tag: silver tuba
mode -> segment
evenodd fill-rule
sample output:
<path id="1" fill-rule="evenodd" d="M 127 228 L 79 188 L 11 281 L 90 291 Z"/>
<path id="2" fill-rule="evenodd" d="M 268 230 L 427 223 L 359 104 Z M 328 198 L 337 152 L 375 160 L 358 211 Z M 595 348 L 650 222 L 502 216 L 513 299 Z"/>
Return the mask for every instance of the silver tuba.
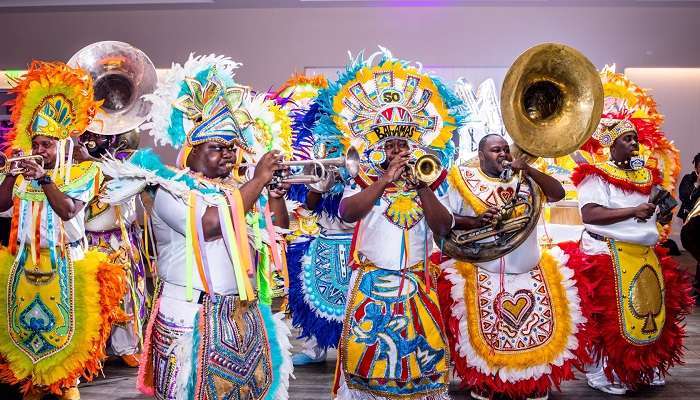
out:
<path id="1" fill-rule="evenodd" d="M 95 100 L 104 100 L 102 107 L 89 126 L 88 130 L 97 134 L 110 136 L 123 134 L 138 135 L 138 128 L 145 120 L 150 110 L 151 104 L 143 99 L 143 95 L 152 93 L 155 89 L 157 84 L 157 75 L 154 65 L 145 53 L 127 43 L 115 41 L 103 41 L 88 45 L 72 56 L 67 65 L 73 67 L 79 67 L 87 71 L 93 77 Z M 132 136 L 123 141 L 131 146 L 135 140 Z"/>

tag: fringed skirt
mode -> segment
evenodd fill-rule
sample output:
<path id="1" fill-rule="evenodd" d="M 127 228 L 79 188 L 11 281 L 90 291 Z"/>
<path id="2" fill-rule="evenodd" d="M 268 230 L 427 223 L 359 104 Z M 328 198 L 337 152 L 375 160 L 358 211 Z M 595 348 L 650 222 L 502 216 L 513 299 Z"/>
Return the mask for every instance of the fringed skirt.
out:
<path id="1" fill-rule="evenodd" d="M 589 326 L 592 337 L 592 354 L 598 360 L 606 360 L 606 373 L 611 381 L 616 374 L 623 383 L 633 388 L 650 383 L 658 370 L 663 375 L 674 365 L 682 362 L 683 344 L 685 335 L 684 318 L 692 310 L 691 281 L 674 260 L 666 255 L 666 249 L 632 244 L 608 239 L 609 254 L 589 255 L 582 253 L 578 243 L 570 242 L 559 244 L 570 255 L 569 266 L 576 271 L 576 276 L 586 276 L 592 283 L 589 290 L 582 293 L 582 297 L 591 304 L 591 316 Z"/>
<path id="2" fill-rule="evenodd" d="M 384 270 L 370 265 L 359 266 L 352 274 L 351 286 L 352 290 L 349 296 L 341 341 L 335 387 L 337 399 L 446 399 L 449 381 L 449 351 L 435 285 L 427 285 L 422 264 L 409 270 L 399 271 Z"/>
<path id="3" fill-rule="evenodd" d="M 344 234 L 326 235 L 322 234 L 312 241 L 306 253 L 299 263 L 289 265 L 290 284 L 289 303 L 293 324 L 301 330 L 300 338 L 315 338 L 317 344 L 321 348 L 337 347 L 341 332 L 351 274 L 351 269 L 348 263 L 352 238 L 352 234 Z"/>
<path id="4" fill-rule="evenodd" d="M 143 247 L 140 231 L 138 225 L 134 224 L 127 229 L 128 238 L 124 238 L 121 229 L 117 229 L 100 232 L 86 232 L 89 248 L 106 254 L 111 262 L 122 266 L 126 272 L 128 286 L 128 290 L 121 303 L 122 309 L 129 316 L 128 320 L 115 327 L 110 342 L 110 351 L 116 355 L 123 355 L 138 352 L 140 346 L 143 342 L 143 333 L 147 319 L 147 313 L 149 300 L 146 285 L 146 273 L 141 251 Z"/>
<path id="5" fill-rule="evenodd" d="M 27 250 L 16 257 L 3 248 L 0 251 L 0 278 L 3 288 L 0 292 L 0 305 L 2 312 L 0 323 L 0 380 L 5 383 L 22 386 L 24 392 L 35 390 L 48 391 L 59 394 L 66 388 L 75 386 L 78 378 L 91 380 L 100 372 L 105 345 L 113 323 L 125 317 L 118 306 L 126 289 L 126 279 L 121 266 L 109 264 L 106 255 L 90 250 L 82 260 L 71 261 L 68 250 L 56 249 L 57 262 L 52 265 L 49 249 L 42 249 L 35 266 Z"/>
<path id="6" fill-rule="evenodd" d="M 202 304 L 159 295 L 149 323 L 146 340 L 146 350 L 139 370 L 138 385 L 140 390 L 159 399 L 196 399 L 201 400 L 230 399 L 286 399 L 292 369 L 289 336 L 290 332 L 281 314 L 272 315 L 269 306 L 253 302 L 241 302 L 237 296 L 204 296 Z"/>
<path id="7" fill-rule="evenodd" d="M 573 369 L 581 369 L 588 360 L 585 343 L 586 337 L 584 316 L 573 271 L 564 266 L 566 258 L 561 250 L 555 248 L 542 254 L 539 265 L 530 271 L 519 274 L 505 274 L 491 273 L 467 262 L 449 261 L 444 264 L 439 286 L 441 305 L 447 322 L 455 370 L 463 384 L 482 392 L 502 394 L 510 398 L 524 398 L 535 393 L 546 393 L 554 384 L 557 388 L 562 380 L 574 379 Z"/>

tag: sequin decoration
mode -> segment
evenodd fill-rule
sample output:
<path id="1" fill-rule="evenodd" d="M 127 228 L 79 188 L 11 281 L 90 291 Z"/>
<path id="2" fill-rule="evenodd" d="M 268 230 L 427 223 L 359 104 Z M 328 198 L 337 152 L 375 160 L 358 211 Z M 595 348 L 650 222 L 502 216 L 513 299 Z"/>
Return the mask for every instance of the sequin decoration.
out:
<path id="1" fill-rule="evenodd" d="M 270 347 L 263 318 L 256 303 L 243 303 L 234 296 L 216 296 L 206 299 L 201 316 L 203 324 L 197 371 L 197 389 L 196 398 L 204 400 L 229 399 L 263 399 L 270 388 L 273 379 Z"/>
<path id="2" fill-rule="evenodd" d="M 350 250 L 352 235 L 334 235 L 330 236 L 320 235 L 311 245 L 307 253 L 308 261 L 303 263 L 303 267 L 300 278 L 302 283 L 305 303 L 320 317 L 335 321 L 342 322 L 347 298 L 348 287 L 351 274 L 351 270 L 348 264 L 348 258 Z"/>

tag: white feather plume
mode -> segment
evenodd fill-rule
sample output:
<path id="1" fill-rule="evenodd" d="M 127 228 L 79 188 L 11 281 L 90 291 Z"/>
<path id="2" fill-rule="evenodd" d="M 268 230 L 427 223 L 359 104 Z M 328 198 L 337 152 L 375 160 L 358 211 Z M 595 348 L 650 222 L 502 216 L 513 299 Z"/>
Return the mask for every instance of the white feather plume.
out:
<path id="1" fill-rule="evenodd" d="M 171 69 L 159 83 L 154 93 L 145 95 L 144 99 L 152 103 L 151 109 L 146 121 L 141 128 L 150 130 L 150 134 L 154 139 L 157 145 L 167 144 L 177 148 L 181 147 L 185 139 L 185 132 L 180 132 L 175 136 L 170 132 L 172 107 L 173 103 L 178 97 L 182 84 L 186 77 L 193 77 L 205 69 L 215 66 L 218 73 L 233 79 L 235 69 L 239 68 L 242 64 L 234 61 L 228 56 L 218 56 L 213 54 L 196 56 L 192 52 L 184 65 L 173 63 Z"/>

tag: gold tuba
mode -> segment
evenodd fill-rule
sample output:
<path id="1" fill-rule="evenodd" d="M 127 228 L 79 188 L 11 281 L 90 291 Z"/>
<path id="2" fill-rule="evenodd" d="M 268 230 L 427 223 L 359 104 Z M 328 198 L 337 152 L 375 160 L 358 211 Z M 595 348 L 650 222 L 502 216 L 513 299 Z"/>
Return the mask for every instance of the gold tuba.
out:
<path id="1" fill-rule="evenodd" d="M 545 43 L 530 48 L 517 58 L 506 74 L 501 94 L 501 110 L 506 129 L 514 141 L 514 158 L 524 153 L 532 158 L 543 157 L 559 157 L 575 151 L 589 138 L 598 125 L 603 107 L 603 87 L 595 66 L 580 52 L 568 46 L 554 43 Z M 529 186 L 529 195 L 518 192 L 511 203 L 503 209 L 492 225 L 465 231 L 453 230 L 447 238 L 442 239 L 444 252 L 450 257 L 471 262 L 484 262 L 499 258 L 509 253 L 525 241 L 538 223 L 544 195 L 531 178 L 526 176 L 521 183 Z M 514 214 L 515 209 L 523 211 Z"/>
<path id="2" fill-rule="evenodd" d="M 88 45 L 72 56 L 67 65 L 74 67 L 79 67 L 87 71 L 93 77 L 95 100 L 104 100 L 102 107 L 93 120 L 87 130 L 102 135 L 123 135 L 118 142 L 121 147 L 127 146 L 131 147 L 138 146 L 138 128 L 145 120 L 150 110 L 151 104 L 143 99 L 144 95 L 153 93 L 157 84 L 157 75 L 154 65 L 145 53 L 129 44 L 116 41 L 103 41 Z"/>

